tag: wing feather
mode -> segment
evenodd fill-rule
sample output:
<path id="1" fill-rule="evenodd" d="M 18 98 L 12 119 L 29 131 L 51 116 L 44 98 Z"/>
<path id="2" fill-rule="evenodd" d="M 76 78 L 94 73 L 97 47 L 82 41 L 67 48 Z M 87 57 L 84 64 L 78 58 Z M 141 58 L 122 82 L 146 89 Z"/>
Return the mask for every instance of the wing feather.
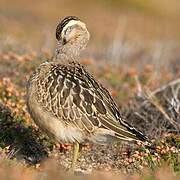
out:
<path id="1" fill-rule="evenodd" d="M 96 82 L 92 75 L 89 74 L 81 65 L 73 63 L 66 66 L 64 65 L 59 65 L 51 64 L 51 70 L 47 73 L 45 77 L 38 79 L 37 85 L 39 89 L 37 93 L 38 100 L 46 109 L 52 113 L 66 124 L 72 123 L 76 126 L 81 130 L 85 130 L 89 132 L 93 132 L 97 127 L 103 127 L 112 131 L 118 138 L 127 140 L 134 139 L 144 140 L 147 138 L 141 133 L 124 121 L 122 119 L 119 112 L 116 104 L 107 90 L 100 84 Z"/>

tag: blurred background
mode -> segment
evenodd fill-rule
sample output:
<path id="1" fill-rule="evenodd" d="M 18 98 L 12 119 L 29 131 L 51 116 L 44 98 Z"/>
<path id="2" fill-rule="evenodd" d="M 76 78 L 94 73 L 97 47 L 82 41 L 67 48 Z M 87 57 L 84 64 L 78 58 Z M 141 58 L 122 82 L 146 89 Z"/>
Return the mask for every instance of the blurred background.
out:
<path id="1" fill-rule="evenodd" d="M 42 62 L 52 57 L 55 46 L 56 48 L 55 30 L 59 21 L 66 16 L 71 15 L 78 16 L 81 20 L 85 22 L 91 35 L 90 41 L 86 50 L 82 58 L 83 62 L 95 76 L 101 82 L 109 89 L 120 105 L 124 105 L 128 103 L 130 98 L 139 93 L 141 89 L 139 84 L 153 90 L 166 83 L 179 77 L 180 73 L 180 0 L 123 0 L 79 0 L 75 1 L 71 0 L 48 0 L 44 1 L 30 0 L 26 1 L 22 0 L 0 0 L 0 52 L 1 58 L 0 73 L 0 77 L 11 76 L 12 80 L 19 85 L 24 88 L 28 78 L 32 71 Z M 94 64 L 95 60 L 99 63 Z"/>
<path id="2" fill-rule="evenodd" d="M 177 0 L 120 0 L 85 0 L 87 1 L 79 0 L 75 1 L 71 0 L 50 0 L 42 1 L 30 0 L 26 1 L 22 0 L 0 0 L 0 20 L 1 24 L 0 29 L 0 36 L 1 38 L 6 35 L 15 40 L 21 41 L 26 46 L 31 46 L 31 48 L 37 48 L 41 47 L 51 48 L 54 46 L 55 38 L 55 28 L 60 19 L 68 15 L 76 15 L 86 23 L 91 35 L 90 45 L 89 49 L 93 51 L 102 50 L 101 48 L 109 48 L 110 45 L 119 46 L 114 44 L 123 40 L 128 39 L 135 43 L 140 44 L 144 46 L 154 41 L 158 43 L 160 41 L 166 44 L 178 43 L 180 39 L 180 2 Z"/>
<path id="3" fill-rule="evenodd" d="M 180 71 L 180 0 L 85 0 L 46 0 L 42 1 L 34 0 L 0 0 L 0 168 L 4 169 L 1 178 L 7 174 L 11 175 L 3 159 L 13 159 L 15 165 L 19 164 L 32 165 L 38 169 L 42 160 L 48 157 L 56 157 L 55 166 L 52 166 L 52 172 L 57 171 L 53 177 L 60 173 L 59 168 L 59 163 L 66 169 L 70 163 L 72 148 L 67 145 L 60 148 L 40 131 L 34 124 L 27 111 L 25 98 L 27 81 L 34 70 L 39 64 L 52 57 L 55 46 L 56 48 L 55 30 L 59 21 L 66 16 L 73 15 L 78 16 L 81 20 L 85 22 L 91 35 L 90 41 L 87 48 L 83 54 L 81 62 L 94 76 L 99 81 L 109 90 L 126 120 L 147 135 L 153 142 L 156 148 L 153 153 L 148 150 L 144 147 L 128 147 L 122 154 L 123 145 L 112 146 L 107 148 L 103 146 L 86 146 L 82 152 L 78 167 L 86 169 L 92 169 L 114 172 L 140 172 L 145 168 L 154 170 L 166 163 L 174 172 L 180 171 L 180 151 Z M 11 176 L 13 176 L 19 167 L 15 167 Z M 159 179 L 165 179 L 165 176 Z"/>
<path id="4" fill-rule="evenodd" d="M 167 83 L 180 77 L 180 0 L 123 0 L 79 0 L 75 1 L 71 0 L 48 0 L 44 1 L 30 0 L 26 1 L 22 0 L 0 0 L 0 55 L 1 59 L 0 70 L 0 78 L 9 77 L 16 85 L 24 90 L 29 76 L 38 65 L 47 59 L 51 58 L 55 47 L 56 47 L 55 30 L 59 21 L 66 16 L 71 15 L 78 16 L 81 20 L 85 22 L 91 35 L 90 41 L 87 48 L 82 56 L 82 63 L 87 66 L 88 70 L 108 89 L 117 101 L 119 106 L 125 107 L 135 95 L 141 94 L 145 87 L 152 91 Z"/>

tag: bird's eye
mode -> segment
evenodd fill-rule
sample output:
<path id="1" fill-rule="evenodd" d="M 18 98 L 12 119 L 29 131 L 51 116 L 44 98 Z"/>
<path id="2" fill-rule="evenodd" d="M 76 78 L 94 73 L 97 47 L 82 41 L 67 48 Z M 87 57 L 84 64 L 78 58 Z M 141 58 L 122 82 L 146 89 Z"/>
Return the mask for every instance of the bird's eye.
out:
<path id="1" fill-rule="evenodd" d="M 64 34 L 65 35 L 67 35 L 68 29 L 69 28 L 65 29 Z"/>
<path id="2" fill-rule="evenodd" d="M 67 28 L 64 32 L 65 35 L 69 34 L 71 32 L 72 28 L 72 26 L 71 26 Z"/>
<path id="3" fill-rule="evenodd" d="M 63 38 L 62 42 L 64 46 L 67 42 L 66 39 L 67 38 Z"/>

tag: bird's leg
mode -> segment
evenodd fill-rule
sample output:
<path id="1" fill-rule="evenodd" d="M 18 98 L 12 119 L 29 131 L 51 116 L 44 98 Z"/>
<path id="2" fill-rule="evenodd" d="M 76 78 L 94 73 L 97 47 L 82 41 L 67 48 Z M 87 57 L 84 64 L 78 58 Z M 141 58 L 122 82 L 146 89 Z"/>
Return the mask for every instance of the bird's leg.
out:
<path id="1" fill-rule="evenodd" d="M 79 144 L 79 148 L 78 159 L 82 151 L 83 145 L 81 144 Z"/>
<path id="2" fill-rule="evenodd" d="M 79 144 L 76 140 L 76 142 L 74 142 L 73 147 L 73 157 L 71 166 L 70 171 L 71 169 L 74 173 L 76 163 L 78 158 L 79 148 Z"/>

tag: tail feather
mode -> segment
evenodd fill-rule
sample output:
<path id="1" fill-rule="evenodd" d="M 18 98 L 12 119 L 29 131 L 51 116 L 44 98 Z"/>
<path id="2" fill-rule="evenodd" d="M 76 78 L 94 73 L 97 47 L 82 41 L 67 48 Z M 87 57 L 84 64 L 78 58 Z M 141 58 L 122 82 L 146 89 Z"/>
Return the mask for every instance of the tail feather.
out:
<path id="1" fill-rule="evenodd" d="M 148 137 L 138 130 L 130 125 L 130 124 L 125 121 L 121 120 L 119 120 L 121 125 L 123 126 L 132 133 L 134 134 L 138 141 L 139 140 L 143 142 L 147 142 L 146 141 L 148 142 L 149 141 Z"/>
<path id="2" fill-rule="evenodd" d="M 127 122 L 120 120 L 119 119 L 120 123 L 116 123 L 116 124 L 111 121 L 108 121 L 108 119 L 104 118 L 100 120 L 102 121 L 101 122 L 104 127 L 104 128 L 114 131 L 116 137 L 119 139 L 127 141 L 131 141 L 135 140 L 136 141 L 138 140 L 144 142 L 148 141 L 148 139 L 144 134 L 137 130 L 129 124 Z"/>

